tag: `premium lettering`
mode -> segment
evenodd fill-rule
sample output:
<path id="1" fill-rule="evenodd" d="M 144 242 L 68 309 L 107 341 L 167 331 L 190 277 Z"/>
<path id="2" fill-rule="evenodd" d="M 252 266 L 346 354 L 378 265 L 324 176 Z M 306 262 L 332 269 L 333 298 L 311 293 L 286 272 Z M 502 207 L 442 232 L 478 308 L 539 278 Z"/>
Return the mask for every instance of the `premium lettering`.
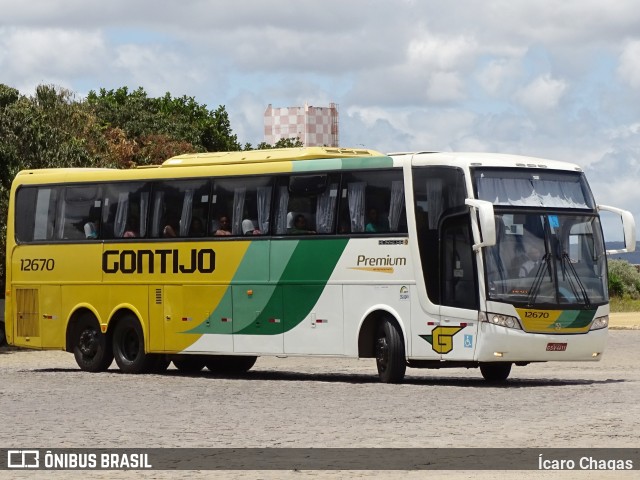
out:
<path id="1" fill-rule="evenodd" d="M 140 273 L 158 273 L 162 274 L 169 273 L 212 273 L 215 269 L 215 251 L 211 249 L 191 249 L 187 252 L 180 253 L 179 249 L 158 249 L 156 250 L 106 250 L 102 257 L 102 269 L 104 273 L 121 273 L 125 274 Z"/>
<path id="2" fill-rule="evenodd" d="M 364 255 L 358 255 L 357 260 L 357 266 L 377 267 L 398 266 L 405 266 L 407 262 L 406 258 L 402 257 L 391 257 L 389 254 L 385 257 L 368 257 Z"/>

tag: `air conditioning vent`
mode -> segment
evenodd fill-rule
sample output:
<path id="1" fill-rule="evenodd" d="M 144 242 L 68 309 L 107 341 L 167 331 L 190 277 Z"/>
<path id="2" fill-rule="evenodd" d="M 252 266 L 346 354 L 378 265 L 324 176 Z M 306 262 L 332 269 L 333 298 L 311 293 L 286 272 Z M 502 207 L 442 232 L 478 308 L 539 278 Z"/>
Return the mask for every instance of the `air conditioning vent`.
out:
<path id="1" fill-rule="evenodd" d="M 155 303 L 158 305 L 162 304 L 162 289 L 156 289 L 155 292 Z"/>
<path id="2" fill-rule="evenodd" d="M 16 305 L 15 313 L 16 317 L 16 335 L 19 337 L 39 337 L 39 316 L 38 293 L 38 289 L 15 289 Z"/>

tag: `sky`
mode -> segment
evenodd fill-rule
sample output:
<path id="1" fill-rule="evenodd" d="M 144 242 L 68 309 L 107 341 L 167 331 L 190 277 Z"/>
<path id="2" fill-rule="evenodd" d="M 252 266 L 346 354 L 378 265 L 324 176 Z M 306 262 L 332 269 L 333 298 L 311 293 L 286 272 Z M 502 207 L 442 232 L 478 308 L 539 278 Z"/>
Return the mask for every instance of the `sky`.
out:
<path id="1" fill-rule="evenodd" d="M 255 145 L 263 140 L 263 115 L 266 107 L 339 104 L 341 147 L 368 147 L 380 151 L 472 151 L 510 153 L 574 162 L 585 170 L 597 202 L 630 210 L 640 222 L 640 8 L 635 0 L 531 0 L 458 0 L 442 1 L 420 0 L 175 0 L 0 0 L 0 82 L 33 96 L 37 84 L 64 86 L 82 99 L 90 90 L 143 87 L 150 96 L 189 96 L 212 109 L 224 104 L 238 141 Z M 605 221 L 606 240 L 621 240 L 620 227 L 610 220 Z"/>

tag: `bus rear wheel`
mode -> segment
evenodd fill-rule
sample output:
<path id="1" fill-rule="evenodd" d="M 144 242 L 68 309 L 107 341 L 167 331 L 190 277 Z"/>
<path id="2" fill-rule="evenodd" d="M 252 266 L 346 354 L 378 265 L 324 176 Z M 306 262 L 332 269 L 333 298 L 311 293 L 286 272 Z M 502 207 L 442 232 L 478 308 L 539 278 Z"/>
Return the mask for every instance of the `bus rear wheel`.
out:
<path id="1" fill-rule="evenodd" d="M 406 364 L 404 342 L 403 337 L 398 325 L 395 322 L 385 319 L 379 324 L 375 346 L 375 351 L 377 368 L 380 380 L 384 383 L 399 383 L 403 380 L 406 369 Z"/>
<path id="2" fill-rule="evenodd" d="M 204 368 L 205 364 L 205 358 L 200 355 L 188 355 L 184 354 L 182 355 L 174 356 L 172 359 L 174 366 L 180 371 L 186 373 L 196 373 L 200 371 Z"/>
<path id="3" fill-rule="evenodd" d="M 253 367 L 257 359 L 257 356 L 241 356 L 218 355 L 214 356 L 210 356 L 207 358 L 205 363 L 207 368 L 211 371 L 217 373 L 223 373 L 238 374 L 247 372 Z"/>
<path id="4" fill-rule="evenodd" d="M 108 341 L 108 337 L 101 332 L 97 320 L 84 316 L 78 322 L 75 332 L 73 348 L 74 356 L 77 363 L 81 370 L 91 372 L 97 372 L 106 371 L 113 361 L 114 357 Z"/>
<path id="5" fill-rule="evenodd" d="M 150 372 L 156 363 L 157 357 L 145 353 L 144 348 L 144 337 L 142 329 L 137 319 L 132 316 L 126 316 L 119 321 L 115 328 L 113 336 L 113 354 L 121 372 L 134 374 Z"/>
<path id="6" fill-rule="evenodd" d="M 494 363 L 480 363 L 480 370 L 485 380 L 492 382 L 501 382 L 506 381 L 510 373 L 511 368 L 512 364 L 508 362 L 498 362 Z"/>

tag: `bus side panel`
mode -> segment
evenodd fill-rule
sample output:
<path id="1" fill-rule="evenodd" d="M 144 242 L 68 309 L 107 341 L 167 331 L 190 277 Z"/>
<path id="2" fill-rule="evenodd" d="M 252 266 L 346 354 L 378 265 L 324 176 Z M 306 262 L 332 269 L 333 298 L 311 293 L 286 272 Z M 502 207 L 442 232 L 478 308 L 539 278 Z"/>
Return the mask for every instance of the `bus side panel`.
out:
<path id="1" fill-rule="evenodd" d="M 256 285 L 236 285 L 232 286 L 234 320 L 233 321 L 233 339 L 234 353 L 283 353 L 283 324 L 282 286 Z"/>
<path id="2" fill-rule="evenodd" d="M 61 315 L 61 289 L 60 285 L 42 285 L 40 288 L 40 311 L 41 333 L 42 345 L 45 348 L 60 349 L 65 349 L 66 336 L 65 335 L 66 318 Z"/>
<path id="3" fill-rule="evenodd" d="M 373 313 L 380 318 L 380 314 L 388 316 L 398 322 L 404 336 L 405 354 L 409 355 L 409 340 L 411 332 L 411 300 L 406 286 L 393 284 L 380 284 L 376 285 L 344 285 L 345 351 L 346 356 L 358 357 L 358 340 L 362 323 L 368 315 Z"/>
<path id="4" fill-rule="evenodd" d="M 343 336 L 343 321 L 342 310 L 343 302 L 341 285 L 314 286 L 307 285 L 305 286 L 285 286 L 284 293 L 284 305 L 285 325 L 284 346 L 285 353 L 296 354 L 316 354 L 339 355 L 344 353 Z M 310 311 L 306 308 L 309 304 L 313 305 Z M 289 326 L 290 322 L 294 325 L 290 330 Z M 319 297 L 317 291 L 321 291 Z"/>
<path id="5" fill-rule="evenodd" d="M 62 312 L 67 322 L 75 312 L 82 308 L 87 308 L 92 314 L 97 316 L 97 319 L 100 324 L 107 324 L 108 322 L 111 307 L 110 300 L 110 295 L 106 286 L 101 287 L 94 284 L 86 284 L 82 285 L 62 285 L 61 290 L 61 302 Z"/>
<path id="6" fill-rule="evenodd" d="M 358 340 L 362 323 L 369 314 L 376 311 L 387 312 L 397 319 L 403 331 L 405 345 L 408 345 L 410 326 L 412 300 L 417 301 L 411 297 L 411 289 L 415 282 L 413 271 L 413 263 L 407 238 L 379 237 L 350 238 L 331 278 L 332 282 L 343 284 L 344 312 L 344 353 L 348 356 L 358 357 Z M 408 346 L 405 353 L 409 354 Z"/>
<path id="7" fill-rule="evenodd" d="M 232 333 L 233 323 L 232 304 L 229 287 L 217 285 L 168 285 L 164 287 L 165 295 L 163 325 L 156 321 L 152 327 L 164 329 L 164 351 L 175 353 L 181 351 L 223 353 L 233 352 L 233 338 Z M 151 331 L 151 337 L 155 338 L 155 333 Z"/>
<path id="8" fill-rule="evenodd" d="M 89 304 L 105 313 L 107 293 L 100 288 L 102 277 L 99 263 L 89 261 L 85 259 L 100 259 L 102 246 L 99 242 L 75 245 L 26 245 L 14 247 L 11 259 L 12 298 L 11 303 L 14 339 L 13 344 L 21 346 L 52 349 L 65 348 L 66 323 L 79 303 Z M 68 279 L 61 283 L 59 279 Z"/>

